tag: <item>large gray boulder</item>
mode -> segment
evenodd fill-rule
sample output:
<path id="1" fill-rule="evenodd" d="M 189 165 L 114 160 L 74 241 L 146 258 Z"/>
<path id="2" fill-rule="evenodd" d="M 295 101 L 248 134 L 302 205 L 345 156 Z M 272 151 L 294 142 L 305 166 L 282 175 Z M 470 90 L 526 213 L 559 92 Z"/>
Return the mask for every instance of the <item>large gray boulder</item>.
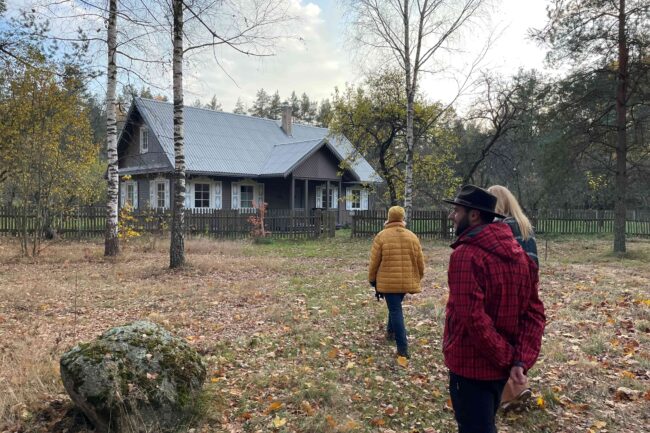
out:
<path id="1" fill-rule="evenodd" d="M 206 371 L 199 354 L 182 339 L 175 337 L 159 325 L 145 321 L 139 321 L 127 325 L 110 329 L 92 342 L 80 344 L 63 354 L 60 362 L 63 384 L 71 398 L 94 424 L 98 432 L 169 432 L 180 428 L 194 413 L 196 398 L 200 392 L 206 376 Z"/>

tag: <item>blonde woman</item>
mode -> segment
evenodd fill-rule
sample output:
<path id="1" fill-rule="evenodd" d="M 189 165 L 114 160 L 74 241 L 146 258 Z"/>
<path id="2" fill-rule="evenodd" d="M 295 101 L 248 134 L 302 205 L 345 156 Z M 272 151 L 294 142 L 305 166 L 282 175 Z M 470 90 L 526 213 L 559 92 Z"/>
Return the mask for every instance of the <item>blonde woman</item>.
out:
<path id="1" fill-rule="evenodd" d="M 497 197 L 496 212 L 507 217 L 501 221 L 508 224 L 512 231 L 515 238 L 532 260 L 539 266 L 537 251 L 537 246 L 532 225 L 529 220 L 523 212 L 517 200 L 514 196 L 506 187 L 499 185 L 495 185 L 488 188 L 488 192 Z"/>
<path id="2" fill-rule="evenodd" d="M 532 225 L 529 220 L 523 212 L 518 202 L 514 196 L 506 187 L 499 185 L 495 185 L 488 188 L 488 192 L 497 197 L 496 212 L 506 217 L 500 221 L 507 223 L 517 241 L 532 260 L 539 266 L 536 242 Z M 511 409 L 519 405 L 528 399 L 532 393 L 527 383 L 523 385 L 515 384 L 510 378 L 504 389 L 500 405 L 503 410 Z"/>

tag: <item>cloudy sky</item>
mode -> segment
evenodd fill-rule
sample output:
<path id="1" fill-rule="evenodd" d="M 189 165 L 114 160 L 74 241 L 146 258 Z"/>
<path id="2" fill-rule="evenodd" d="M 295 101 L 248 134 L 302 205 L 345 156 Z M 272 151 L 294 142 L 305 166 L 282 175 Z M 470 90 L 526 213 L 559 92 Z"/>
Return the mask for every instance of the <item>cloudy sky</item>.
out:
<path id="1" fill-rule="evenodd" d="M 340 3 L 335 0 L 295 0 L 294 14 L 300 17 L 297 33 L 303 38 L 303 42 L 293 41 L 278 46 L 277 53 L 273 58 L 253 59 L 227 51 L 222 53 L 226 61 L 225 68 L 232 80 L 209 59 L 201 63 L 196 61 L 187 80 L 186 99 L 193 102 L 197 97 L 207 102 L 215 93 L 227 111 L 233 108 L 239 96 L 247 105 L 252 102 L 258 89 L 263 88 L 271 93 L 277 90 L 284 100 L 294 89 L 299 96 L 304 91 L 311 97 L 320 100 L 331 96 L 335 86 L 344 87 L 346 83 L 358 83 L 363 77 L 363 68 L 355 59 L 354 50 L 347 42 Z M 457 86 L 450 76 L 462 77 L 464 72 L 475 59 L 492 33 L 494 41 L 479 67 L 508 75 L 515 73 L 520 67 L 543 69 L 544 50 L 528 39 L 527 34 L 529 28 L 541 27 L 545 24 L 547 0 L 501 0 L 464 34 L 457 43 L 461 51 L 453 59 L 450 71 L 444 76 L 428 75 L 423 78 L 421 89 L 432 99 L 448 100 L 454 97 Z"/>
<path id="2" fill-rule="evenodd" d="M 343 88 L 346 83 L 358 84 L 363 76 L 363 67 L 356 58 L 354 49 L 347 41 L 342 9 L 339 0 L 289 0 L 291 4 L 290 14 L 298 18 L 292 25 L 290 31 L 301 38 L 278 43 L 275 56 L 262 58 L 249 57 L 226 49 L 210 52 L 195 53 L 185 71 L 185 99 L 188 104 L 200 98 L 205 104 L 215 95 L 226 111 L 231 111 L 239 97 L 248 107 L 252 102 L 258 89 L 263 88 L 270 93 L 278 91 L 283 99 L 289 96 L 294 89 L 298 95 L 306 92 L 311 98 L 320 100 L 331 96 L 335 87 Z M 545 24 L 547 0 L 498 0 L 464 31 L 456 41 L 458 52 L 448 59 L 433 59 L 434 65 L 445 64 L 445 74 L 425 75 L 421 82 L 421 89 L 430 99 L 448 101 L 457 93 L 455 79 L 462 78 L 492 35 L 492 41 L 488 53 L 476 69 L 495 71 L 505 76 L 513 74 L 521 67 L 543 69 L 544 50 L 527 38 L 528 29 L 541 27 Z M 163 88 L 155 92 L 171 94 L 171 76 L 151 77 Z M 8 5 L 14 9 L 27 4 L 28 0 L 9 0 Z M 214 54 L 220 59 L 221 68 L 214 60 Z"/>

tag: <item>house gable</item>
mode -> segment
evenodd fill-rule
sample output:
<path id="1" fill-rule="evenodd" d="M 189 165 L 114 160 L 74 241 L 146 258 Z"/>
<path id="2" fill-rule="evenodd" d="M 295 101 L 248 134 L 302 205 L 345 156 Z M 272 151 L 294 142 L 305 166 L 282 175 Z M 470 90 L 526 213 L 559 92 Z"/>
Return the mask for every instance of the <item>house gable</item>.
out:
<path id="1" fill-rule="evenodd" d="M 163 149 L 156 135 L 138 110 L 135 104 L 132 104 L 128 114 L 126 122 L 118 139 L 118 160 L 119 170 L 121 175 L 132 174 L 166 172 L 172 171 L 173 167 L 169 159 Z M 141 132 L 142 127 L 148 129 L 148 143 L 146 153 L 141 150 L 142 145 L 141 141 L 143 136 Z"/>
<path id="2" fill-rule="evenodd" d="M 292 173 L 295 178 L 307 178 L 329 180 L 337 180 L 341 178 L 338 174 L 339 168 L 339 159 L 328 146 L 323 145 L 315 152 L 309 156 L 296 167 Z"/>

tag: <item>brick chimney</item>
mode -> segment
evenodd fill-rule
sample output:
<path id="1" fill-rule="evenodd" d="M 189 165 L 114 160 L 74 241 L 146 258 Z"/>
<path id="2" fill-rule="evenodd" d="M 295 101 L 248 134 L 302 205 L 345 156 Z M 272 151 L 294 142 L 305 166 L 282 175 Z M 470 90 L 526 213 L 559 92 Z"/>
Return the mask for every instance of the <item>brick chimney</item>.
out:
<path id="1" fill-rule="evenodd" d="M 282 107 L 282 122 L 281 126 L 286 135 L 292 136 L 292 109 L 291 105 L 285 103 Z"/>

